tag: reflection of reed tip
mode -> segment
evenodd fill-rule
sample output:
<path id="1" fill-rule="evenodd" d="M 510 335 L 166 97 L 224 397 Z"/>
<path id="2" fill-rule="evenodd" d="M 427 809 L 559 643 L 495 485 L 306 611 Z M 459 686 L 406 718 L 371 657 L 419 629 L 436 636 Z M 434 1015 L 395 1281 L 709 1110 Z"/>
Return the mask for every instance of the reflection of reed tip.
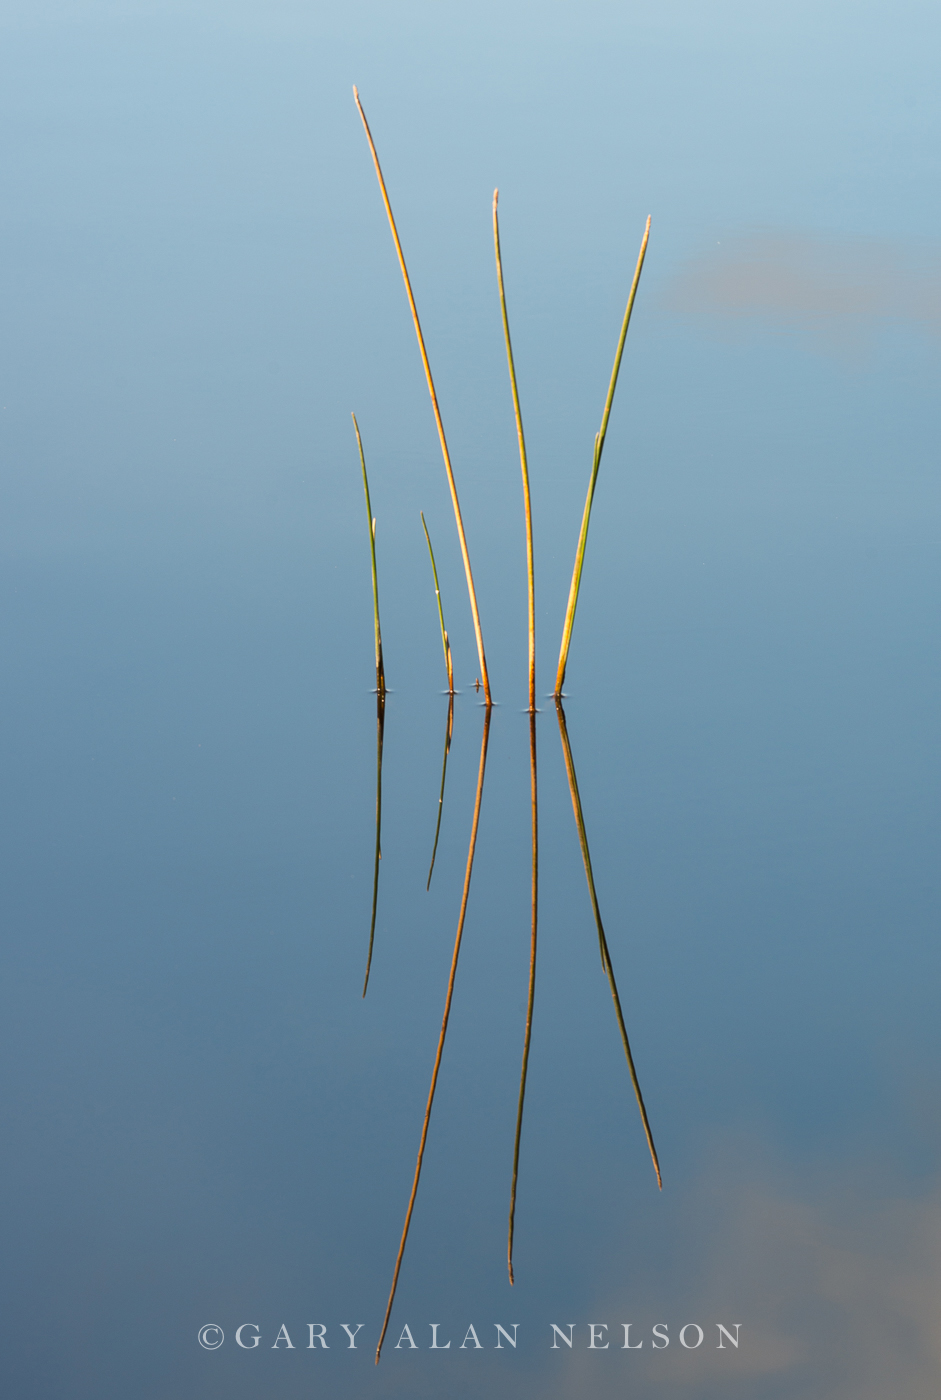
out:
<path id="1" fill-rule="evenodd" d="M 452 689 L 449 693 L 449 703 L 444 748 L 436 827 L 432 855 L 426 885 L 426 892 L 430 891 L 430 885 L 435 863 L 437 847 L 439 839 L 443 809 L 443 801 L 449 752 L 453 728 L 454 702 L 454 693 Z"/>
<path id="2" fill-rule="evenodd" d="M 385 695 L 385 689 L 377 691 L 377 773 L 376 796 L 376 833 L 372 906 L 367 961 L 362 996 L 365 997 L 369 982 L 376 924 L 378 893 L 378 885 L 381 856 L 382 769 Z"/>
<path id="3" fill-rule="evenodd" d="M 561 703 L 557 698 L 556 707 L 566 771 L 591 903 L 599 939 L 602 967 L 607 977 L 629 1073 L 642 1121 L 643 1129 L 657 1179 L 658 1188 L 662 1190 L 662 1181 L 658 1158 L 638 1077 L 636 1072 L 596 893 L 583 813 L 564 711 Z"/>

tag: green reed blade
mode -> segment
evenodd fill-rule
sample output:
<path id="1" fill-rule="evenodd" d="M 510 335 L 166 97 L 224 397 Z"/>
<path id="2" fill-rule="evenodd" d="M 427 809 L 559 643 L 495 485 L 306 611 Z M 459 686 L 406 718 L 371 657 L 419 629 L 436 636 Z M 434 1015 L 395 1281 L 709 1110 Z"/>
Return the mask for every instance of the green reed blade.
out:
<path id="1" fill-rule="evenodd" d="M 595 438 L 591 476 L 582 519 L 566 611 L 554 694 L 559 697 L 562 693 L 586 546 L 592 502 L 625 342 L 645 257 L 651 221 L 648 216 L 619 338 L 600 429 Z"/>
<path id="2" fill-rule="evenodd" d="M 448 680 L 448 693 L 454 695 L 452 662 L 448 634 L 445 628 L 442 603 L 436 564 L 430 537 L 423 513 L 420 510 L 420 516 L 429 552 L 434 581 L 441 635 Z"/>
<path id="3" fill-rule="evenodd" d="M 380 622 L 375 541 L 376 533 L 376 520 L 372 513 L 364 452 L 360 432 L 355 414 L 351 414 L 358 447 L 362 471 L 369 527 L 374 610 L 375 647 L 377 679 L 377 691 L 385 692 L 385 682 Z"/>
<path id="4" fill-rule="evenodd" d="M 535 713 L 535 631 L 533 539 L 530 488 L 525 440 L 511 340 L 506 302 L 499 231 L 498 208 L 498 190 L 494 190 L 493 200 L 493 227 L 497 276 L 502 319 L 516 425 L 523 486 L 527 557 L 529 663 L 529 709 Z"/>

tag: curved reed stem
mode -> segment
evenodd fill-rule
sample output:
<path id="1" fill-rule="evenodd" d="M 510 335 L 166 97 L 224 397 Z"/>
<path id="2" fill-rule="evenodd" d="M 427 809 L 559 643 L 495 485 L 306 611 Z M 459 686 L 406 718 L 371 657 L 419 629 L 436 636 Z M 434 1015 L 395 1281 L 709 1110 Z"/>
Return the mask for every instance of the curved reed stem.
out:
<path id="1" fill-rule="evenodd" d="M 531 940 L 528 997 L 514 1148 L 507 1249 L 509 1283 L 514 1285 L 513 1253 L 516 1201 L 520 1146 L 534 1006 L 537 940 L 538 888 L 538 818 L 536 740 L 536 713 L 534 707 L 530 712 L 531 806 L 532 863 L 531 868 Z"/>
<path id="2" fill-rule="evenodd" d="M 394 1272 L 393 1279 L 375 1359 L 378 1364 L 392 1309 L 401 1265 L 418 1188 L 433 1102 L 449 1019 L 473 867 L 485 772 L 492 708 L 488 704 L 485 711 L 475 803 L 462 898 L 448 983 L 444 1010 L 422 1130 L 414 1177 Z"/>
<path id="3" fill-rule="evenodd" d="M 498 212 L 498 190 L 494 189 L 493 199 L 493 223 L 496 266 L 501 310 L 517 433 L 522 476 L 526 533 L 528 597 L 529 677 L 529 709 L 535 713 L 535 622 L 534 599 L 534 564 L 532 522 L 530 491 L 527 457 L 506 303 L 500 243 Z"/>
<path id="4" fill-rule="evenodd" d="M 607 976 L 626 1059 L 641 1117 L 644 1131 L 659 1186 L 662 1190 L 662 1177 L 643 1098 L 633 1060 L 596 894 L 581 802 L 562 702 L 557 698 L 556 706 L 566 770 L 590 897 L 597 928 L 603 968 Z"/>
<path id="5" fill-rule="evenodd" d="M 371 153 L 405 286 L 432 404 L 454 512 L 465 571 L 481 671 L 481 678 L 487 704 L 491 704 L 491 693 L 475 589 L 458 496 L 432 374 L 417 310 L 403 253 L 376 149 L 357 89 L 354 85 L 354 97 L 364 128 Z"/>
<path id="6" fill-rule="evenodd" d="M 651 221 L 648 217 L 622 325 L 600 429 L 595 438 L 591 475 L 581 525 L 565 618 L 554 695 L 561 696 L 579 591 L 593 497 L 624 347 L 636 293 L 644 263 Z"/>

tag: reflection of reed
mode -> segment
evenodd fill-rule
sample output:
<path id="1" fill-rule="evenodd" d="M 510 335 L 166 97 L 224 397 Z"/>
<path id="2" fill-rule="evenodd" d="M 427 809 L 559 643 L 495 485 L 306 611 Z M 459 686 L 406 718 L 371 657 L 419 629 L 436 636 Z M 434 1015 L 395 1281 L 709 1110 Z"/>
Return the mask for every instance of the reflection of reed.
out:
<path id="1" fill-rule="evenodd" d="M 376 832 L 373 889 L 371 920 L 366 971 L 362 995 L 365 997 L 369 979 L 376 921 L 379 873 L 381 855 L 382 764 L 383 752 L 384 717 L 386 693 L 384 688 L 377 692 L 377 772 L 376 795 Z"/>
<path id="2" fill-rule="evenodd" d="M 651 222 L 648 217 L 622 325 L 600 429 L 595 438 L 592 468 L 580 531 L 565 618 L 554 694 L 558 698 L 562 693 L 584 559 L 593 496 L 602 454 L 624 346 L 645 257 Z"/>
<path id="3" fill-rule="evenodd" d="M 535 983 L 537 940 L 538 868 L 538 819 L 536 741 L 536 709 L 530 710 L 531 808 L 532 861 L 531 866 L 531 935 L 528 997 L 514 1149 L 507 1248 L 509 1283 L 514 1284 L 513 1253 L 516 1197 L 522 1124 L 533 1016 Z"/>
<path id="4" fill-rule="evenodd" d="M 452 502 L 464 566 L 481 671 L 481 678 L 487 703 L 491 703 L 491 694 L 475 588 L 453 471 L 430 365 L 406 265 L 378 156 L 356 86 L 353 87 L 354 98 L 364 127 L 399 263 L 411 312 L 432 405 Z"/>
<path id="5" fill-rule="evenodd" d="M 433 849 L 426 887 L 426 891 L 430 889 L 430 884 L 435 863 L 437 846 L 439 838 L 442 815 L 447 765 L 453 729 L 454 695 L 452 691 L 449 695 L 449 702 L 443 760 L 436 827 Z"/>
<path id="6" fill-rule="evenodd" d="M 564 712 L 561 701 L 556 699 L 556 708 L 562 742 L 566 770 L 589 892 L 599 938 L 602 966 L 607 975 L 628 1067 L 638 1104 L 646 1138 L 659 1185 L 663 1189 L 658 1159 L 641 1090 L 634 1065 L 597 898 L 581 802 Z"/>
<path id="7" fill-rule="evenodd" d="M 375 1358 L 378 1364 L 394 1301 L 398 1278 L 417 1192 L 438 1076 L 449 1019 L 471 881 L 481 806 L 492 712 L 491 706 L 487 705 L 485 710 L 475 802 L 462 897 L 446 995 L 444 1010 L 422 1130 L 413 1183 L 394 1271 L 392 1284 Z"/>

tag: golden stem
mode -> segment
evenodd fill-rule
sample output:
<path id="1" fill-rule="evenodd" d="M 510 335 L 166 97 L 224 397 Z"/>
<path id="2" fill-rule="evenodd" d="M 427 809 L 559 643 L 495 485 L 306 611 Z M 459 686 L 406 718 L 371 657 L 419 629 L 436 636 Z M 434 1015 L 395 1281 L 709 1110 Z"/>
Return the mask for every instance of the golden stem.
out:
<path id="1" fill-rule="evenodd" d="M 432 374 L 418 314 L 402 249 L 376 149 L 357 89 L 354 85 L 354 97 L 364 128 L 370 149 L 402 274 L 430 395 L 453 506 L 466 577 L 484 690 L 487 704 L 492 702 L 481 627 L 471 566 L 458 497 L 445 434 Z"/>
<path id="2" fill-rule="evenodd" d="M 501 310 L 519 449 L 523 486 L 527 557 L 529 660 L 529 706 L 531 712 L 535 712 L 535 636 L 533 537 L 530 491 L 527 457 L 506 303 L 499 233 L 498 208 L 498 190 L 494 190 L 493 200 L 493 223 L 496 265 Z"/>

